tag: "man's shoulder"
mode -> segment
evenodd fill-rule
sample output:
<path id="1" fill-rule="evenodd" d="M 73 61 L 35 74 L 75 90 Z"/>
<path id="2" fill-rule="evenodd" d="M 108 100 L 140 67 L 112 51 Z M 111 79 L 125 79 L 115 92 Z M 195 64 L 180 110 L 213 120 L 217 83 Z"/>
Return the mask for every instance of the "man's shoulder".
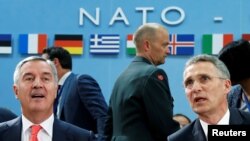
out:
<path id="1" fill-rule="evenodd" d="M 95 136 L 94 135 L 93 132 L 85 129 L 81 128 L 69 123 L 65 122 L 64 121 L 55 119 L 54 126 L 56 126 L 52 128 L 56 130 L 53 132 L 58 132 L 56 131 L 60 132 L 57 130 L 61 130 L 60 133 L 68 136 L 83 136 L 87 138 L 91 138 Z"/>
<path id="2" fill-rule="evenodd" d="M 230 124 L 236 124 L 234 125 L 241 124 L 239 125 L 245 124 L 249 125 L 250 123 L 250 112 L 243 111 L 237 108 L 229 108 L 230 112 Z"/>
<path id="3" fill-rule="evenodd" d="M 94 77 L 88 74 L 75 74 L 75 78 L 78 80 L 85 80 L 96 81 Z"/>
<path id="4" fill-rule="evenodd" d="M 9 130 L 7 129 L 14 127 L 15 126 L 19 127 L 17 126 L 21 127 L 21 121 L 20 123 L 21 119 L 22 118 L 18 117 L 16 118 L 8 121 L 2 122 L 0 124 L 0 133 L 4 131 Z"/>
<path id="5" fill-rule="evenodd" d="M 180 129 L 174 133 L 168 136 L 168 140 L 171 141 L 185 141 L 192 140 L 193 138 L 193 131 L 197 131 L 197 133 L 195 133 L 200 135 L 198 136 L 202 135 L 202 127 L 198 124 L 200 124 L 197 118 L 196 120 L 195 120 L 189 124 Z"/>
<path id="6" fill-rule="evenodd" d="M 0 107 L 0 122 L 2 122 L 13 119 L 17 117 L 17 115 L 10 110 L 5 108 Z"/>

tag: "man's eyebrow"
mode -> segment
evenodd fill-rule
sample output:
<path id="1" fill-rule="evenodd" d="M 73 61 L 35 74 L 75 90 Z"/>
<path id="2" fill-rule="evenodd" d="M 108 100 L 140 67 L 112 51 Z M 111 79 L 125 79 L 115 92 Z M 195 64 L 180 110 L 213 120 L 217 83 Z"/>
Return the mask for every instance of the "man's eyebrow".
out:
<path id="1" fill-rule="evenodd" d="M 28 73 L 24 73 L 23 76 L 25 76 L 34 75 L 30 72 L 26 72 Z"/>

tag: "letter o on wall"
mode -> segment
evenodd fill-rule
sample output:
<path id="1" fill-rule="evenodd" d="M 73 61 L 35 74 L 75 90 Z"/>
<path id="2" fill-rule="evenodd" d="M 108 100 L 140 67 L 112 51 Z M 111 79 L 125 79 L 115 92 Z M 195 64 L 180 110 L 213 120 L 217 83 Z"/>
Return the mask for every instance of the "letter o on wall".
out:
<path id="1" fill-rule="evenodd" d="M 168 7 L 163 10 L 161 14 L 161 19 L 166 23 L 170 25 L 176 25 L 181 23 L 181 21 L 182 23 L 185 17 L 185 11 L 184 13 L 183 9 L 180 8 L 175 6 L 170 6 L 172 7 Z M 175 20 L 176 21 L 171 21 L 167 19 L 166 19 L 165 15 L 169 12 L 170 12 L 172 11 L 177 11 L 180 15 L 179 19 Z"/>

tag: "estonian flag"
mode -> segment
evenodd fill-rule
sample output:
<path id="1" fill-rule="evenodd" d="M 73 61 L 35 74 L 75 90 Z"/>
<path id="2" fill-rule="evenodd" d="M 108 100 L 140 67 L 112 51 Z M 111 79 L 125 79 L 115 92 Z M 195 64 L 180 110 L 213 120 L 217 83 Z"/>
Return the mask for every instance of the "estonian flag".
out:
<path id="1" fill-rule="evenodd" d="M 12 35 L 10 34 L 0 34 L 0 54 L 11 54 L 12 52 L 12 48 L 11 41 Z"/>

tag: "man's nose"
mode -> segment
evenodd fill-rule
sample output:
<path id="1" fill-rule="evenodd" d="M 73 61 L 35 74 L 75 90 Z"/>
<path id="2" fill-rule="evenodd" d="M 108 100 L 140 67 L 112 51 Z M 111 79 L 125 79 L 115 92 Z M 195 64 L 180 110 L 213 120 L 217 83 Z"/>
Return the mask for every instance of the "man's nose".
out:
<path id="1" fill-rule="evenodd" d="M 196 80 L 196 81 L 193 82 L 193 84 L 192 89 L 195 90 L 200 90 L 201 88 L 201 83 L 200 82 Z"/>
<path id="2" fill-rule="evenodd" d="M 38 78 L 36 78 L 33 83 L 33 87 L 37 88 L 42 86 L 42 81 Z"/>
<path id="3" fill-rule="evenodd" d="M 171 48 L 167 47 L 166 52 L 166 54 L 170 54 L 171 52 L 170 53 L 170 49 Z"/>

